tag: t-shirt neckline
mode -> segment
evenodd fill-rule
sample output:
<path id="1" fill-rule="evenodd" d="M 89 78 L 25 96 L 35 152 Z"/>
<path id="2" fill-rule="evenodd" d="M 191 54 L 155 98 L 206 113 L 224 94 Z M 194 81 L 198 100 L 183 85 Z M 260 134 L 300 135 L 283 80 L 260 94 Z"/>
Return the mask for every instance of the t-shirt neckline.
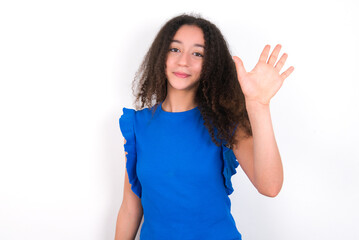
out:
<path id="1" fill-rule="evenodd" d="M 177 117 L 178 116 L 188 116 L 193 114 L 197 112 L 198 110 L 198 106 L 195 107 L 189 110 L 184 111 L 180 112 L 168 112 L 163 110 L 162 107 L 162 103 L 164 102 L 160 102 L 159 106 L 159 110 L 162 115 L 169 116 Z"/>

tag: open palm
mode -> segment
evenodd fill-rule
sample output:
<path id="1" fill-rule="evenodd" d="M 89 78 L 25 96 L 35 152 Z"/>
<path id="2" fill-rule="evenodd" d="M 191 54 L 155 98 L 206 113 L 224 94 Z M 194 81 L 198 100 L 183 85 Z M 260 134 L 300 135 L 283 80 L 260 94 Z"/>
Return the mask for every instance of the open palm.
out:
<path id="1" fill-rule="evenodd" d="M 293 65 L 281 74 L 279 73 L 283 66 L 288 56 L 285 52 L 274 67 L 274 65 L 277 60 L 278 55 L 281 48 L 281 44 L 277 44 L 269 58 L 268 57 L 270 49 L 270 45 L 266 45 L 263 50 L 261 54 L 258 62 L 255 66 L 252 71 L 246 72 L 242 61 L 239 57 L 235 56 L 233 57 L 236 67 L 238 80 L 246 100 L 247 101 L 255 101 L 262 104 L 269 104 L 270 100 L 278 91 L 282 85 L 284 80 L 294 71 Z"/>

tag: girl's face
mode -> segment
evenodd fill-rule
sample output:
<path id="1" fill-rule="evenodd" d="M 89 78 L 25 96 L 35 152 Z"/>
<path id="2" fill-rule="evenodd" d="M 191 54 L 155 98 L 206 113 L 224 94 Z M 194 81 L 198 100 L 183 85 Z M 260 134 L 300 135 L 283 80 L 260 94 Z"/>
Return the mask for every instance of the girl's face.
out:
<path id="1" fill-rule="evenodd" d="M 200 74 L 201 72 L 204 54 L 204 37 L 202 29 L 196 26 L 192 25 L 182 25 L 178 30 L 174 36 L 169 49 L 166 62 L 166 73 L 170 88 L 171 87 L 180 90 L 189 89 L 196 86 L 199 80 Z"/>

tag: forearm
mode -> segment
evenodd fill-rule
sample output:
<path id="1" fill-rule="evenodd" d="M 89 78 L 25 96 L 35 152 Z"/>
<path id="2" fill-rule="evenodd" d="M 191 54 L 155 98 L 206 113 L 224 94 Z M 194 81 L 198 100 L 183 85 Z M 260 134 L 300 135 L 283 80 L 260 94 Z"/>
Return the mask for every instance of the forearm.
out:
<path id="1" fill-rule="evenodd" d="M 115 240 L 134 240 L 136 236 L 139 227 L 142 219 L 143 214 L 142 210 L 135 213 L 131 213 L 126 207 L 124 204 L 122 204 L 119 211 L 117 219 L 116 227 Z"/>
<path id="2" fill-rule="evenodd" d="M 279 192 L 283 183 L 283 169 L 280 155 L 275 138 L 271 118 L 269 105 L 264 105 L 256 102 L 246 101 L 246 106 L 253 133 L 253 151 L 254 161 L 253 165 L 254 171 L 254 176 L 256 187 L 260 193 L 270 196 L 276 196 Z"/>

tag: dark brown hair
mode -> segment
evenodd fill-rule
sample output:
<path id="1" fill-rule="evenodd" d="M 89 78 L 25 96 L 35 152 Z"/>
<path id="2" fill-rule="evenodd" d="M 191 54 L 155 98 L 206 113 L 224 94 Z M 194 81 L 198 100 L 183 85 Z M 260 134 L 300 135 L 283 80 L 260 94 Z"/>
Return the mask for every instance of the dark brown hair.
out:
<path id="1" fill-rule="evenodd" d="M 205 45 L 202 70 L 200 75 L 199 84 L 196 92 L 194 101 L 197 103 L 206 127 L 210 134 L 213 142 L 219 147 L 224 142 L 228 147 L 233 148 L 233 144 L 237 144 L 237 139 L 234 138 L 235 129 L 238 127 L 242 129 L 244 133 L 243 137 L 253 136 L 248 116 L 245 105 L 245 99 L 237 78 L 236 68 L 225 39 L 218 28 L 212 23 L 197 15 L 182 14 L 171 19 L 166 23 L 161 28 L 144 58 L 140 67 L 136 73 L 135 78 L 132 84 L 132 90 L 136 85 L 137 91 L 133 93 L 136 97 L 135 104 L 141 100 L 141 108 L 147 107 L 152 108 L 154 113 L 160 102 L 164 101 L 167 95 L 167 78 L 165 72 L 167 55 L 169 51 L 170 43 L 178 29 L 183 25 L 195 25 L 202 29 L 204 35 Z"/>

